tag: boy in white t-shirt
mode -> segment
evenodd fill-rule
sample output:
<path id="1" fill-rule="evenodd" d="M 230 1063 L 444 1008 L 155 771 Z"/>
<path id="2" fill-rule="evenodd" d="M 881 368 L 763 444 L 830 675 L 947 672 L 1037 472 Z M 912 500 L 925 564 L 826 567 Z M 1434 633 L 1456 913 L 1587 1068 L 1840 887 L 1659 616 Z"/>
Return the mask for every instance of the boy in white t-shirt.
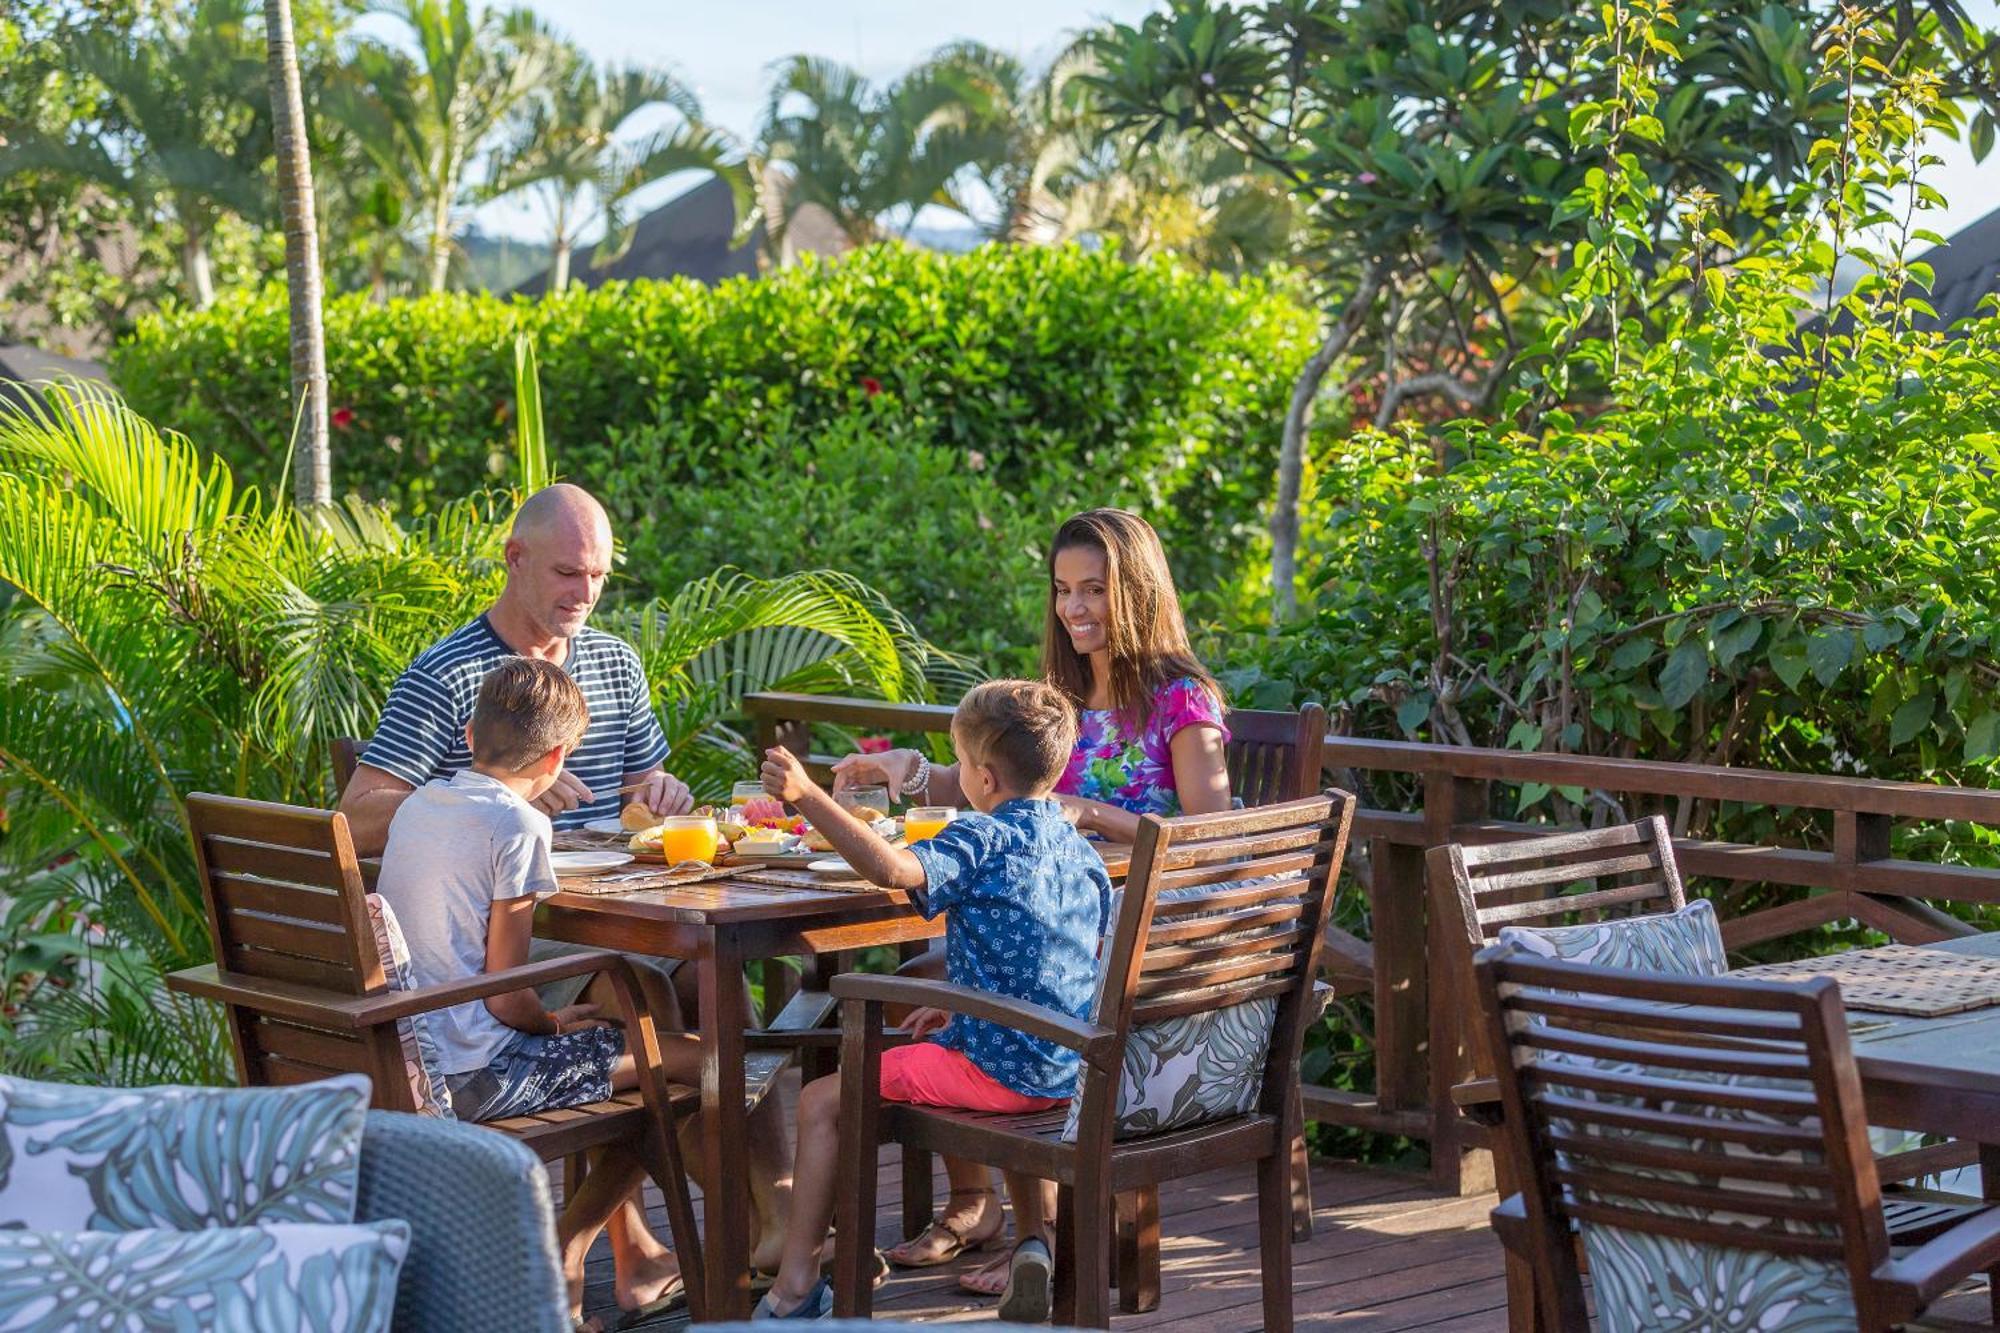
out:
<path id="1" fill-rule="evenodd" d="M 483 680 L 468 731 L 472 768 L 416 789 L 393 816 L 377 889 L 393 910 L 408 946 L 416 986 L 431 986 L 527 963 L 536 895 L 558 888 L 550 860 L 551 820 L 530 804 L 556 781 L 566 756 L 588 727 L 587 707 L 579 687 L 561 668 L 540 659 L 512 658 L 493 668 Z M 608 1099 L 613 1091 L 637 1087 L 636 1067 L 621 1030 L 600 1016 L 600 1003 L 577 1003 L 550 1011 L 531 987 L 434 1012 L 428 1019 L 458 1119 L 497 1119 Z M 574 1313 L 580 1315 L 585 1253 L 608 1221 L 612 1229 L 618 1303 L 629 1310 L 663 1308 L 684 1293 L 677 1261 L 647 1226 L 638 1196 L 645 1170 L 634 1153 L 616 1147 L 601 1153 L 558 1225 Z M 698 1078 L 698 1045 L 686 1034 L 662 1033 L 663 1061 L 673 1079 Z"/>

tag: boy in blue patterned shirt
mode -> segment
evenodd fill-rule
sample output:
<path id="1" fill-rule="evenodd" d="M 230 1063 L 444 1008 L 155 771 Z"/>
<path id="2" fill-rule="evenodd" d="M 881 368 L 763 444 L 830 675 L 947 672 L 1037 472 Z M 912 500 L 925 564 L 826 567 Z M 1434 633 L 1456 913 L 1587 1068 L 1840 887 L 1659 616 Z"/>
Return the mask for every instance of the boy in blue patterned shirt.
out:
<path id="1" fill-rule="evenodd" d="M 786 749 L 768 750 L 761 774 L 767 791 L 795 805 L 861 875 L 877 884 L 908 890 L 927 919 L 945 912 L 947 972 L 950 982 L 1034 1003 L 1075 1018 L 1086 1017 L 1097 986 L 1097 953 L 1110 911 L 1110 881 L 1100 860 L 1051 796 L 1074 747 L 1077 721 L 1068 699 L 1047 683 L 994 680 L 969 691 L 954 714 L 952 730 L 965 796 L 977 809 L 913 848 L 895 848 L 831 799 Z M 887 1100 L 1001 1113 L 1027 1112 L 1061 1104 L 1074 1090 L 1080 1060 L 1073 1051 L 993 1022 L 919 1008 L 903 1025 L 920 1040 L 883 1052 L 880 1093 Z M 840 1073 L 806 1086 L 799 1102 L 797 1155 L 783 1266 L 753 1318 L 821 1318 L 831 1312 L 832 1295 L 819 1264 L 832 1213 Z M 1036 1323 L 1049 1317 L 1051 1187 L 1032 1177 L 1008 1176 L 1018 1237 L 1001 1318 Z"/>

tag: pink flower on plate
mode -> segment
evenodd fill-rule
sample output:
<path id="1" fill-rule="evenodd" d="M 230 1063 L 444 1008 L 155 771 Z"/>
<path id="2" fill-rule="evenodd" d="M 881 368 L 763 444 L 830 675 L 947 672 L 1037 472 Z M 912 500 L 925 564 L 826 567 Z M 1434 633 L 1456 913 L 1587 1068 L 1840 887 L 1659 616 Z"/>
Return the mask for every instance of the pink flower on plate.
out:
<path id="1" fill-rule="evenodd" d="M 857 742 L 860 753 L 875 754 L 887 752 L 891 748 L 891 737 L 884 735 L 872 735 L 859 738 Z"/>

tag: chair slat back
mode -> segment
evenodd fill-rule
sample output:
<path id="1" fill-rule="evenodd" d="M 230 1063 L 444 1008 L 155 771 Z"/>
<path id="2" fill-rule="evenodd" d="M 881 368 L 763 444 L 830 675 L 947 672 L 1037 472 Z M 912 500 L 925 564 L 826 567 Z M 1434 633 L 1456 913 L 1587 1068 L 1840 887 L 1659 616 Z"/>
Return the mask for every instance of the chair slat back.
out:
<path id="1" fill-rule="evenodd" d="M 1447 900 L 1457 903 L 1460 935 L 1466 942 L 1465 960 L 1496 937 L 1502 926 L 1541 926 L 1678 910 L 1685 905 L 1684 891 L 1665 819 L 1650 815 L 1632 823 L 1596 830 L 1474 846 L 1446 844 L 1427 853 L 1435 903 Z"/>
<path id="2" fill-rule="evenodd" d="M 330 755 L 336 800 L 344 793 L 359 764 L 359 757 L 366 746 L 366 740 L 352 737 L 337 737 L 331 742 Z"/>
<path id="3" fill-rule="evenodd" d="M 1270 1114 L 1286 1116 L 1293 1103 L 1306 1008 L 1352 817 L 1353 797 L 1342 791 L 1330 793 L 1252 810 L 1170 819 L 1147 815 L 1141 822 L 1095 1008 L 1096 1021 L 1119 1032 L 1122 1046 L 1138 1029 L 1175 1019 L 1214 1013 L 1264 999 L 1276 1004 L 1259 1105 Z M 1094 1120 L 1108 1142 L 1115 1113 L 1116 1082 L 1095 1069 L 1086 1074 L 1080 1116 L 1087 1135 Z M 1171 889 L 1208 889 L 1202 893 L 1162 898 Z M 1117 1069 L 1125 1057 L 1122 1048 L 1108 1067 Z"/>
<path id="4" fill-rule="evenodd" d="M 1848 1301 L 1889 1253 L 1861 1095 L 1837 985 L 1823 978 L 1800 986 L 1727 979 L 1691 979 L 1549 961 L 1504 944 L 1482 951 L 1475 963 L 1476 982 L 1532 1236 L 1546 1237 L 1552 1274 L 1573 1284 L 1576 1265 L 1569 1224 L 1580 1228 L 1598 1280 L 1599 1303 L 1644 1285 L 1619 1280 L 1634 1253 L 1711 1280 L 1727 1263 L 1794 1265 L 1836 1298 Z M 1634 1248 L 1632 1233 L 1657 1239 Z"/>
<path id="5" fill-rule="evenodd" d="M 190 818 L 200 855 L 205 898 L 218 966 L 232 973 L 282 981 L 351 996 L 379 991 L 385 982 L 369 928 L 361 876 L 344 817 L 337 813 L 198 793 L 189 798 Z"/>
<path id="6" fill-rule="evenodd" d="M 1306 703 L 1296 712 L 1268 710 L 1232 710 L 1227 716 L 1230 738 L 1224 752 L 1233 795 L 1249 808 L 1310 797 L 1318 790 L 1328 715 L 1318 703 Z"/>

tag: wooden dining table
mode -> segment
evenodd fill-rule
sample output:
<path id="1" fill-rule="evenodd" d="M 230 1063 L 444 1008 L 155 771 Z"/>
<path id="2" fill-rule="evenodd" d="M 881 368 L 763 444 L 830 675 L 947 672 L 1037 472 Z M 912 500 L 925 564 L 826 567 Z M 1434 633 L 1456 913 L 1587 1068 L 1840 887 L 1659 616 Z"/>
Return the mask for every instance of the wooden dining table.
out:
<path id="1" fill-rule="evenodd" d="M 698 1034 L 702 1047 L 700 1106 L 704 1181 L 749 1180 L 744 1060 L 753 1036 L 743 1027 L 747 1004 L 746 964 L 798 955 L 807 961 L 801 993 L 770 1025 L 816 1028 L 827 1009 L 824 988 L 843 953 L 921 941 L 943 935 L 943 920 L 925 921 L 906 893 L 849 881 L 815 882 L 811 875 L 772 875 L 748 865 L 736 876 L 674 886 L 612 893 L 561 891 L 541 902 L 534 930 L 542 938 L 690 961 L 698 966 Z M 747 1318 L 750 1306 L 750 1223 L 747 1194 L 743 1188 L 718 1188 L 704 1198 L 703 1243 L 708 1318 Z M 1130 847 L 1106 843 L 1096 845 L 1114 880 L 1123 879 Z"/>

